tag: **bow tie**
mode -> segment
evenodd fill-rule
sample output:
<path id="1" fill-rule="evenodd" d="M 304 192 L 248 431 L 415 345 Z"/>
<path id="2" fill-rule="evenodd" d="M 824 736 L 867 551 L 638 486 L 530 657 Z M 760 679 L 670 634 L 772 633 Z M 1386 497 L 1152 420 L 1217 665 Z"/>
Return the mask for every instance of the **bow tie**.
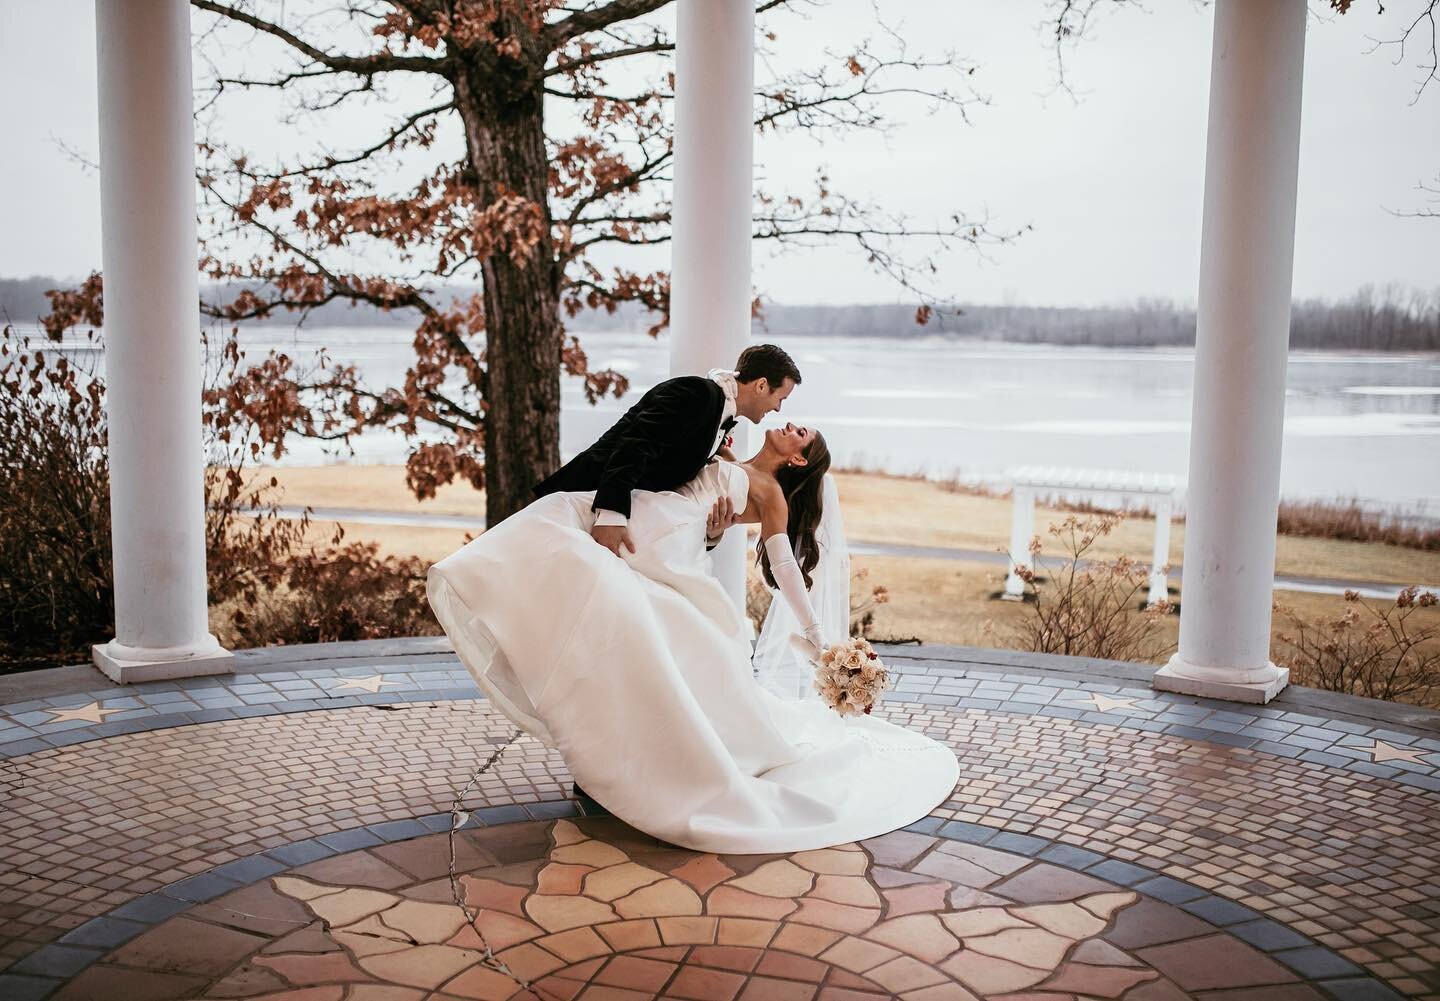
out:
<path id="1" fill-rule="evenodd" d="M 722 433 L 731 431 L 738 423 L 737 418 L 731 417 L 723 420 L 720 426 Z"/>

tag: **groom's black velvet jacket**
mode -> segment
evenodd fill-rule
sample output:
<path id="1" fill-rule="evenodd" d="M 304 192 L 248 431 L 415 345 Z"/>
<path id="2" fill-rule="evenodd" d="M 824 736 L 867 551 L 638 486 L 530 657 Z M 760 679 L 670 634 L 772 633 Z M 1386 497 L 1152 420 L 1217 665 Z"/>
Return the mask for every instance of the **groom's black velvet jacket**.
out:
<path id="1" fill-rule="evenodd" d="M 674 490 L 697 476 L 711 456 L 726 400 L 720 385 L 706 377 L 683 376 L 666 380 L 653 387 L 592 445 L 534 488 L 536 496 L 565 491 L 597 491 L 594 510 L 611 510 L 630 517 L 632 490 Z"/>

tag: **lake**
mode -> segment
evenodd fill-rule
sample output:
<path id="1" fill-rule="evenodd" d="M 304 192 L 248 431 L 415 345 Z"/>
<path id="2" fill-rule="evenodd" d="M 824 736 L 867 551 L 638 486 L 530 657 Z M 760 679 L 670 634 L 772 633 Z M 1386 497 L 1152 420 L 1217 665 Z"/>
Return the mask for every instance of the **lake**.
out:
<path id="1" fill-rule="evenodd" d="M 805 377 L 784 408 L 783 419 L 815 425 L 825 432 L 838 463 L 872 469 L 994 482 L 1015 465 L 1070 466 L 1186 475 L 1193 355 L 1189 349 L 1120 349 L 957 341 L 934 337 L 892 339 L 795 337 L 785 343 Z M 1282 487 L 1285 498 L 1357 498 L 1371 504 L 1440 518 L 1440 355 L 1296 352 L 1289 359 Z M 640 333 L 581 334 L 593 368 L 613 367 L 629 377 L 633 388 L 626 398 L 588 405 L 576 380 L 565 380 L 561 447 L 567 456 L 589 444 L 649 386 L 668 375 L 668 337 L 655 341 Z M 241 336 L 252 361 L 270 347 L 305 359 L 324 346 L 336 360 L 353 362 L 376 387 L 394 384 L 412 356 L 407 332 L 386 329 L 258 327 L 247 328 Z M 399 436 L 371 434 L 356 441 L 352 463 L 403 463 L 408 444 Z M 318 442 L 301 441 L 284 460 L 294 465 L 342 461 Z"/>

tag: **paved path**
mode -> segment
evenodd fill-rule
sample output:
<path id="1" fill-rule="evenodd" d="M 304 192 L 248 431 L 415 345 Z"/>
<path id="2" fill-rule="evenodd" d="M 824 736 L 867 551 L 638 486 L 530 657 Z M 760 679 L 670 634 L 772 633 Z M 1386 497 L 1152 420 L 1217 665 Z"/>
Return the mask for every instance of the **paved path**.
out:
<path id="1" fill-rule="evenodd" d="M 513 728 L 490 708 L 440 638 L 241 651 L 234 676 L 116 687 L 85 666 L 1 679 L 0 994 L 5 999 L 257 997 L 334 1001 L 511 998 L 529 983 L 543 998 L 849 1001 L 1109 997 L 1134 1001 L 1440 998 L 1440 713 L 1291 688 L 1265 708 L 1152 692 L 1144 666 L 947 647 L 885 648 L 899 681 L 881 711 L 954 747 L 963 772 L 952 797 L 909 829 L 833 850 L 780 856 L 713 856 L 665 846 L 568 796 L 569 775 L 559 754 L 527 738 L 508 745 Z M 499 749 L 497 764 L 463 795 L 478 766 Z"/>

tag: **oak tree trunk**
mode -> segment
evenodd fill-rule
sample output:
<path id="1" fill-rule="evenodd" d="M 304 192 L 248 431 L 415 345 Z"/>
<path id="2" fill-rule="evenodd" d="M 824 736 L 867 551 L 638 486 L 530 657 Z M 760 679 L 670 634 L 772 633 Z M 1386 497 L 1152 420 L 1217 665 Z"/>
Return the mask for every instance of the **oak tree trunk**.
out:
<path id="1" fill-rule="evenodd" d="M 469 163 L 478 187 L 479 210 L 508 195 L 520 195 L 543 213 L 541 238 L 528 253 L 516 259 L 502 246 L 481 263 L 486 327 L 485 444 L 487 526 L 497 524 L 532 500 L 531 488 L 559 466 L 560 375 L 563 333 L 559 311 L 561 273 L 553 249 L 548 193 L 549 166 L 545 143 L 543 113 L 543 53 L 522 25 L 515 32 L 526 43 L 517 57 L 497 57 L 493 48 L 475 52 L 454 77 L 456 105 L 464 126 Z"/>

